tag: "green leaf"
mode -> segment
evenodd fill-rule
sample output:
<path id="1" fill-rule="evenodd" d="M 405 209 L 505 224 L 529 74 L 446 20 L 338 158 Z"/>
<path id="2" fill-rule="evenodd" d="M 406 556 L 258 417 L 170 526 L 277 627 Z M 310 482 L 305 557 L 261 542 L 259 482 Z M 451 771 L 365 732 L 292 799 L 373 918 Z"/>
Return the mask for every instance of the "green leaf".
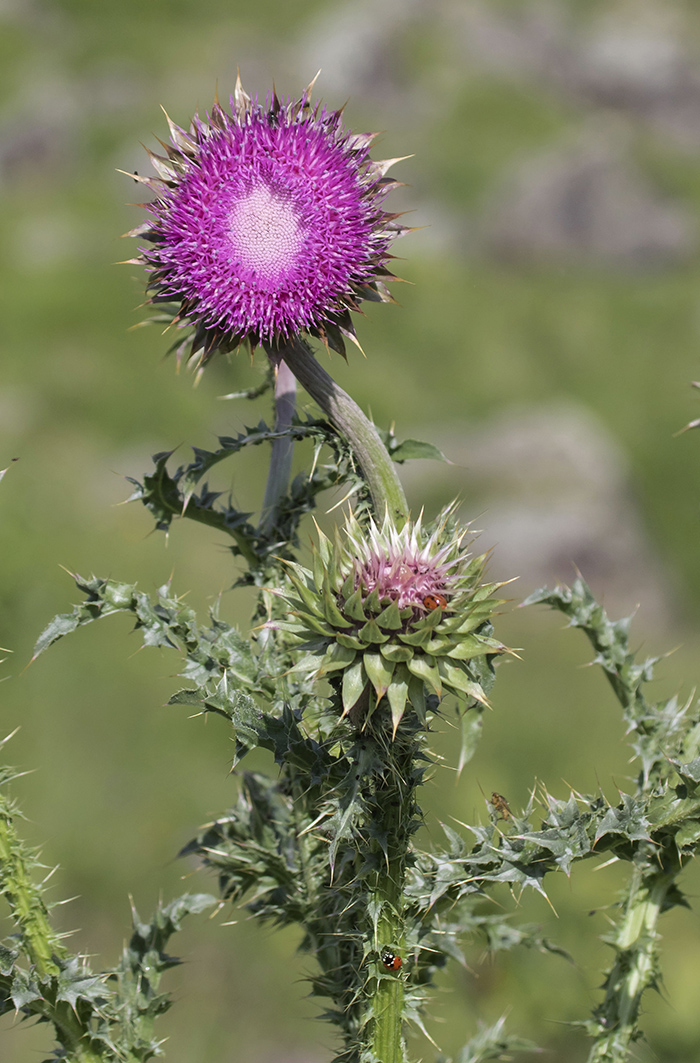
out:
<path id="1" fill-rule="evenodd" d="M 420 459 L 429 459 L 451 464 L 446 458 L 444 454 L 433 444 L 412 439 L 407 439 L 390 451 L 390 455 L 393 461 L 398 463 L 402 463 L 407 460 Z"/>
<path id="2" fill-rule="evenodd" d="M 361 658 L 356 663 L 345 670 L 343 674 L 342 689 L 342 699 L 344 714 L 350 711 L 356 703 L 361 695 L 367 683 L 367 678 Z"/>
<path id="3" fill-rule="evenodd" d="M 344 603 L 342 607 L 344 614 L 350 617 L 356 621 L 365 624 L 367 617 L 364 608 L 364 598 L 360 586 L 354 592 Z"/>
<path id="4" fill-rule="evenodd" d="M 0 975 L 5 976 L 11 976 L 15 963 L 20 954 L 18 949 L 9 949 L 0 943 Z"/>
<path id="5" fill-rule="evenodd" d="M 409 681 L 409 699 L 422 725 L 426 727 L 427 723 L 425 689 L 424 682 L 412 675 Z"/>
<path id="6" fill-rule="evenodd" d="M 626 794 L 622 794 L 622 807 L 612 807 L 608 809 L 598 826 L 595 837 L 596 844 L 606 834 L 622 834 L 631 841 L 638 840 L 646 840 L 650 838 L 649 829 L 649 821 L 645 815 L 645 804 Z"/>
<path id="7" fill-rule="evenodd" d="M 319 668 L 319 676 L 345 668 L 353 662 L 357 654 L 356 649 L 344 646 L 336 641 L 331 644 L 326 653 Z"/>
<path id="8" fill-rule="evenodd" d="M 444 657 L 438 657 L 437 666 L 440 676 L 444 683 L 455 691 L 461 692 L 483 705 L 487 705 L 485 694 L 479 683 L 473 681 L 464 670 Z"/>
<path id="9" fill-rule="evenodd" d="M 363 658 L 364 667 L 368 677 L 373 686 L 377 696 L 377 700 L 381 699 L 387 691 L 393 676 L 395 665 L 384 658 L 380 652 L 371 652 L 369 651 L 364 653 Z"/>
<path id="10" fill-rule="evenodd" d="M 105 999 L 106 993 L 105 981 L 103 977 L 93 975 L 82 960 L 77 957 L 70 957 L 67 961 L 60 961 L 60 971 L 56 983 L 56 1000 L 68 1002 L 71 1007 L 75 1009 L 79 1000 L 97 1002 Z"/>
<path id="11" fill-rule="evenodd" d="M 691 848 L 700 838 L 700 821 L 696 820 L 690 820 L 681 826 L 675 835 L 675 841 L 678 849 Z"/>
<path id="12" fill-rule="evenodd" d="M 325 580 L 320 584 L 322 592 L 322 607 L 326 620 L 336 628 L 346 629 L 352 626 L 351 622 L 343 615 L 339 609 L 335 598 L 327 582 Z"/>
<path id="13" fill-rule="evenodd" d="M 506 648 L 497 640 L 470 635 L 465 637 L 461 637 L 455 646 L 455 637 L 451 635 L 452 647 L 446 651 L 446 655 L 454 660 L 469 660 L 475 657 L 491 653 L 503 653 Z"/>
<path id="14" fill-rule="evenodd" d="M 386 692 L 391 711 L 393 731 L 394 735 L 403 716 L 408 696 L 410 678 L 405 668 L 399 668 L 396 672 Z"/>
<path id="15" fill-rule="evenodd" d="M 370 643 L 379 644 L 387 642 L 390 637 L 386 632 L 382 631 L 378 624 L 374 618 L 370 618 L 364 626 L 358 632 L 359 638 L 366 644 Z"/>
<path id="16" fill-rule="evenodd" d="M 399 632 L 397 636 L 400 641 L 408 646 L 419 647 L 424 647 L 432 637 L 432 630 L 429 628 L 421 627 L 405 633 Z"/>
<path id="17" fill-rule="evenodd" d="M 472 759 L 482 732 L 483 724 L 482 713 L 472 708 L 459 713 L 461 739 L 460 752 L 457 770 L 459 776 L 467 763 Z"/>
<path id="18" fill-rule="evenodd" d="M 684 764 L 676 761 L 671 761 L 676 770 L 681 778 L 692 784 L 696 784 L 700 783 L 700 758 L 695 758 L 692 762 Z"/>
<path id="19" fill-rule="evenodd" d="M 381 654 L 388 660 L 394 662 L 405 662 L 411 659 L 414 655 L 414 651 L 411 647 L 391 642 L 380 645 L 379 649 Z"/>
<path id="20" fill-rule="evenodd" d="M 499 1060 L 510 1059 L 512 1053 L 517 1052 L 539 1053 L 541 1049 L 531 1041 L 504 1033 L 505 1015 L 490 1027 L 480 1021 L 478 1032 L 462 1049 L 454 1063 L 488 1063 Z"/>
<path id="21" fill-rule="evenodd" d="M 376 616 L 376 622 L 382 628 L 391 631 L 399 630 L 402 626 L 403 620 L 396 601 L 392 601 L 385 609 Z"/>
<path id="22" fill-rule="evenodd" d="M 365 644 L 356 635 L 352 635 L 345 632 L 337 632 L 335 635 L 335 642 L 344 648 L 351 649 L 355 651 L 361 651 L 365 648 Z"/>
<path id="23" fill-rule="evenodd" d="M 16 1010 L 21 1010 L 31 1003 L 42 1000 L 42 995 L 38 987 L 36 980 L 20 968 L 15 968 L 10 991 L 10 996 Z"/>
<path id="24" fill-rule="evenodd" d="M 442 697 L 442 684 L 439 671 L 433 659 L 418 653 L 405 663 L 409 671 L 417 678 L 429 686 L 438 697 Z"/>

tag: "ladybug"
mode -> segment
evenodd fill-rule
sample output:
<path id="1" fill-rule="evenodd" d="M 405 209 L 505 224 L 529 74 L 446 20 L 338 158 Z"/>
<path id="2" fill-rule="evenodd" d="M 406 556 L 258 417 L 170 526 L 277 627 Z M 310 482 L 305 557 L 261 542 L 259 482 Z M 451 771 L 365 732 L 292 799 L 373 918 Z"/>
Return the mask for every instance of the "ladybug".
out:
<path id="1" fill-rule="evenodd" d="M 403 962 L 401 957 L 395 954 L 390 948 L 386 947 L 382 949 L 380 958 L 383 964 L 387 969 L 395 971 L 399 970 L 401 967 Z"/>
<path id="2" fill-rule="evenodd" d="M 445 609 L 447 606 L 447 599 L 442 593 L 433 593 L 426 595 L 423 599 L 423 605 L 427 610 L 432 611 L 438 608 Z"/>

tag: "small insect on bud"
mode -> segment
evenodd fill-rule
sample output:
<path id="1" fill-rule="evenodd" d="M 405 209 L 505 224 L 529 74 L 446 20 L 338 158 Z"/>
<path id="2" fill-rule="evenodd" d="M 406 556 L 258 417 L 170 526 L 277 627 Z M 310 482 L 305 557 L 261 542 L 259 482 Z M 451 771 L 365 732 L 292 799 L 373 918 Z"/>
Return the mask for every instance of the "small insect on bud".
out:
<path id="1" fill-rule="evenodd" d="M 496 811 L 498 817 L 506 820 L 510 818 L 511 812 L 507 800 L 499 793 L 494 791 L 492 794 L 491 803 Z"/>
<path id="2" fill-rule="evenodd" d="M 445 609 L 447 606 L 447 599 L 443 594 L 437 593 L 427 594 L 423 599 L 423 604 L 426 609 L 430 611 L 434 610 L 438 608 Z"/>

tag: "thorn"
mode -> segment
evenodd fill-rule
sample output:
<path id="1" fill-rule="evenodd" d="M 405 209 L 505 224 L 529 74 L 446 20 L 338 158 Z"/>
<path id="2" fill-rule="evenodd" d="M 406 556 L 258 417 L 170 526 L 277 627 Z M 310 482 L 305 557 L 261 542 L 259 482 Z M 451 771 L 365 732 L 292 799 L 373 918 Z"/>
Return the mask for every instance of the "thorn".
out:
<path id="1" fill-rule="evenodd" d="M 310 96 L 317 80 L 321 73 L 321 67 L 319 69 L 303 93 L 303 97 Z"/>

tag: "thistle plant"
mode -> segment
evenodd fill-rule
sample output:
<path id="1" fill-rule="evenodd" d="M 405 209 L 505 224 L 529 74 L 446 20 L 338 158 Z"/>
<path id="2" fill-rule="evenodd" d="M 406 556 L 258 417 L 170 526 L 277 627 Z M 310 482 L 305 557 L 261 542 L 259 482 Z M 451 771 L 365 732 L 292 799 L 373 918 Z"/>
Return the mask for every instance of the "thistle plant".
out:
<path id="1" fill-rule="evenodd" d="M 157 176 L 137 178 L 154 192 L 146 222 L 130 233 L 144 243 L 136 260 L 146 266 L 150 304 L 176 335 L 176 355 L 197 368 L 244 345 L 268 366 L 264 385 L 240 396 L 242 402 L 272 398 L 272 415 L 174 469 L 170 453 L 159 454 L 131 497 L 147 507 L 161 531 L 183 518 L 213 527 L 228 540 L 236 586 L 257 589 L 249 630 L 239 632 L 214 609 L 201 621 L 169 584 L 152 595 L 112 578 L 75 578 L 84 601 L 48 624 L 34 655 L 83 625 L 119 612 L 131 614 L 144 643 L 178 653 L 184 682 L 169 703 L 223 716 L 233 730 L 235 769 L 255 747 L 272 753 L 277 773 L 235 772 L 231 807 L 201 829 L 181 853 L 215 874 L 221 905 L 243 906 L 264 923 L 299 926 L 312 990 L 338 1035 L 335 1059 L 344 1063 L 404 1063 L 409 1025 L 428 1031 L 434 975 L 478 937 L 494 952 L 528 946 L 560 958 L 562 949 L 488 900 L 498 883 L 545 893 L 547 876 L 571 872 L 581 859 L 614 859 L 630 866 L 600 1003 L 579 1025 L 591 1041 L 589 1060 L 623 1063 L 639 1038 L 642 994 L 659 982 L 658 921 L 669 908 L 685 902 L 677 878 L 700 841 L 700 716 L 695 705 L 645 699 L 655 660 L 637 661 L 628 646 L 628 621 L 611 622 L 581 579 L 571 589 L 541 590 L 524 604 L 548 604 L 585 632 L 620 703 L 638 777 L 614 806 L 602 794 L 556 797 L 545 788 L 520 811 L 495 794 L 487 820 L 458 831 L 445 826 L 443 842 L 419 848 L 421 786 L 436 760 L 434 732 L 455 723 L 463 736 L 453 764 L 462 771 L 474 754 L 500 660 L 509 652 L 493 630 L 503 600 L 453 502 L 432 520 L 409 512 L 396 467 L 410 458 L 441 458 L 435 447 L 377 429 L 317 361 L 310 340 L 345 355 L 345 339 L 356 339 L 351 315 L 366 298 L 388 303 L 389 245 L 406 230 L 384 207 L 390 162 L 372 162 L 368 152 L 372 137 L 346 131 L 340 114 L 311 104 L 311 87 L 297 100 L 253 102 L 238 82 L 228 110 L 218 103 L 186 131 L 172 123 L 165 156 L 151 155 Z M 74 1060 L 145 1060 L 164 1053 L 151 1027 L 169 1001 L 160 991 L 160 975 L 173 961 L 163 948 L 184 917 L 216 903 L 208 894 L 186 896 L 160 908 L 148 925 L 135 916 L 132 937 L 119 965 L 95 975 L 84 957 L 71 956 L 55 932 L 40 885 L 38 856 L 25 848 L 16 830 L 17 810 L 8 799 L 0 805 L 0 886 L 18 930 L 0 952 L 0 1008 L 52 1023 L 59 1058 Z M 257 522 L 210 486 L 207 478 L 215 467 L 260 444 L 270 446 L 270 468 Z M 536 1049 L 499 1022 L 473 1032 L 458 1059 L 472 1063 Z M 301 534 L 302 522 L 332 491 L 346 506 L 327 533 L 316 525 L 309 557 Z M 312 465 L 291 477 L 294 444 L 311 443 Z M 320 407 L 316 417 L 296 413 L 297 382 Z"/>

